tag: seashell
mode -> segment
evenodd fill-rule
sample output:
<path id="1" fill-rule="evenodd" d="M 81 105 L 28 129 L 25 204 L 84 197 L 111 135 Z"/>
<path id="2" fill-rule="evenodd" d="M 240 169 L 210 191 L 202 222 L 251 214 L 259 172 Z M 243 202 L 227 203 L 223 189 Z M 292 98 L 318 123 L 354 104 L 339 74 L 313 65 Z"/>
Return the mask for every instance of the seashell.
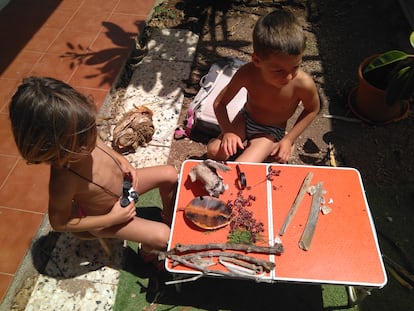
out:
<path id="1" fill-rule="evenodd" d="M 329 207 L 324 205 L 322 206 L 321 207 L 321 211 L 323 215 L 327 215 L 328 214 L 333 210 Z"/>
<path id="2" fill-rule="evenodd" d="M 199 196 L 190 201 L 190 202 L 184 209 L 184 214 L 186 218 L 198 227 L 205 229 L 211 230 L 220 228 L 225 226 L 230 223 L 231 213 L 231 208 L 222 201 L 216 198 L 209 196 Z"/>

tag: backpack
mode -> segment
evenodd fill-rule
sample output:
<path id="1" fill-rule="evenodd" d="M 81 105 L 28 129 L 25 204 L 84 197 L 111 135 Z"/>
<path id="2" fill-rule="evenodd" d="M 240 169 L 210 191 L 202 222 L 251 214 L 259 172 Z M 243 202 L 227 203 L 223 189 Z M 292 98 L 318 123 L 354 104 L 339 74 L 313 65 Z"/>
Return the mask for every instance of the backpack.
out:
<path id="1" fill-rule="evenodd" d="M 219 125 L 214 112 L 213 105 L 214 101 L 223 88 L 227 85 L 236 72 L 245 62 L 239 59 L 238 58 L 224 58 L 212 64 L 207 74 L 200 79 L 200 88 L 190 105 L 184 123 L 184 127 L 175 131 L 174 137 L 177 139 L 185 137 L 189 137 L 193 140 L 201 142 L 207 142 L 212 138 L 217 137 L 221 132 Z M 227 106 L 228 114 L 231 122 L 245 104 L 247 97 L 247 90 L 243 87 L 234 98 L 230 102 Z"/>

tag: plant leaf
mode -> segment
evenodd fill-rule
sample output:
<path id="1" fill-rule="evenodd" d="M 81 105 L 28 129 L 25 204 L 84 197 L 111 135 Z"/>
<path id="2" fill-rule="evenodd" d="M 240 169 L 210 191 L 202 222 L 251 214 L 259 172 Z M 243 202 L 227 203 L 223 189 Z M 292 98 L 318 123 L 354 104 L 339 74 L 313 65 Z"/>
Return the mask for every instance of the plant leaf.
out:
<path id="1" fill-rule="evenodd" d="M 409 100 L 412 95 L 413 97 L 414 91 L 414 72 L 413 68 L 409 66 L 405 66 L 399 70 L 391 77 L 389 85 L 387 89 L 386 99 L 387 105 L 392 105 L 401 100 Z"/>
<path id="2" fill-rule="evenodd" d="M 398 50 L 391 50 L 380 55 L 374 59 L 365 67 L 363 72 L 365 74 L 371 71 L 402 60 L 407 58 L 408 54 Z"/>
<path id="3" fill-rule="evenodd" d="M 414 48 L 414 30 L 411 34 L 409 40 L 410 38 L 410 43 L 413 48 Z"/>

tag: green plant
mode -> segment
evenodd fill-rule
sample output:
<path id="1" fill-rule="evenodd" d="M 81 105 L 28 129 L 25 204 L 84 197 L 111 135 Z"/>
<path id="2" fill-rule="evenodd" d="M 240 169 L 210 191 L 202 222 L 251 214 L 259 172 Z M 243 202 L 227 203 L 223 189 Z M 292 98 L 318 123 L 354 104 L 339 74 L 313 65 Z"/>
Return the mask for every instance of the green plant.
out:
<path id="1" fill-rule="evenodd" d="M 154 18 L 157 19 L 161 20 L 166 18 L 173 19 L 175 18 L 175 14 L 176 14 L 173 9 L 171 9 L 165 6 L 165 4 L 164 3 L 154 8 Z"/>
<path id="2" fill-rule="evenodd" d="M 386 91 L 386 103 L 390 106 L 402 101 L 405 102 L 414 100 L 414 55 L 408 54 L 402 51 L 396 50 L 391 50 L 379 55 L 363 68 L 363 75 L 367 81 L 374 86 L 385 91 Z M 414 46 L 414 30 L 409 37 L 412 48 Z"/>

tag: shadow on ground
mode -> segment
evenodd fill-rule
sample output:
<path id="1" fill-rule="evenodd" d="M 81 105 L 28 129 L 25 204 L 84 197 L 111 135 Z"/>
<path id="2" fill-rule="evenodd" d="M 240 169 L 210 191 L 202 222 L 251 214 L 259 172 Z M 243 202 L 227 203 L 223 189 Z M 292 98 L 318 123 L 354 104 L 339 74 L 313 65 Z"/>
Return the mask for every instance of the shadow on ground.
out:
<path id="1" fill-rule="evenodd" d="M 304 56 L 303 68 L 314 77 L 321 96 L 322 111 L 315 122 L 298 140 L 292 164 L 325 165 L 326 150 L 329 143 L 333 144 L 338 165 L 356 168 L 360 172 L 378 236 L 381 252 L 414 273 L 414 209 L 414 163 L 411 158 L 414 153 L 414 121 L 412 112 L 405 120 L 384 126 L 346 122 L 335 119 L 325 119 L 324 114 L 354 118 L 348 107 L 348 95 L 357 83 L 357 69 L 360 62 L 368 56 L 391 49 L 400 49 L 413 53 L 408 47 L 408 35 L 411 30 L 397 2 L 389 0 L 345 1 L 338 0 L 328 1 L 300 0 L 296 1 L 274 1 L 260 6 L 249 1 L 205 1 L 167 0 L 166 7 L 177 12 L 175 20 L 161 18 L 150 24 L 154 27 L 189 29 L 201 35 L 191 76 L 188 80 L 182 116 L 198 89 L 198 80 L 217 59 L 226 56 L 237 57 L 246 61 L 250 60 L 252 25 L 262 13 L 280 6 L 289 8 L 304 21 L 308 40 L 307 51 Z M 279 306 L 288 310 L 319 310 L 330 307 L 325 302 L 332 300 L 345 287 L 323 286 L 310 286 L 295 284 L 277 284 L 273 285 L 211 279 L 204 279 L 184 285 L 181 292 L 167 292 L 165 296 L 160 295 L 157 299 L 169 305 L 191 306 L 212 310 L 219 309 L 246 310 L 266 308 L 265 304 L 261 305 L 263 299 L 274 309 Z M 365 311 L 398 310 L 414 310 L 411 291 L 403 287 L 401 283 L 388 273 L 388 282 L 383 289 L 375 289 L 356 309 Z M 173 141 L 169 162 L 179 167 L 185 159 L 202 155 L 206 147 L 189 140 Z M 152 287 L 150 276 L 131 285 L 141 284 L 134 294 Z M 304 306 L 299 301 L 302 296 L 308 297 Z M 147 294 L 147 305 L 153 301 L 151 295 Z M 345 308 L 331 307 L 332 310 Z M 294 304 L 285 306 L 286 302 Z"/>
<path id="2" fill-rule="evenodd" d="M 323 287 L 316 285 L 278 284 L 256 283 L 251 281 L 223 279 L 209 277 L 205 277 L 195 281 L 183 283 L 179 285 L 165 285 L 166 281 L 178 279 L 168 272 L 161 272 L 155 269 L 151 264 L 143 263 L 132 247 L 127 250 L 126 263 L 122 272 L 117 295 L 117 302 L 113 310 L 130 310 L 134 309 L 151 310 L 201 310 L 274 310 L 279 307 L 285 310 L 323 310 Z M 343 290 L 340 300 L 344 307 L 347 303 L 347 298 Z"/>

